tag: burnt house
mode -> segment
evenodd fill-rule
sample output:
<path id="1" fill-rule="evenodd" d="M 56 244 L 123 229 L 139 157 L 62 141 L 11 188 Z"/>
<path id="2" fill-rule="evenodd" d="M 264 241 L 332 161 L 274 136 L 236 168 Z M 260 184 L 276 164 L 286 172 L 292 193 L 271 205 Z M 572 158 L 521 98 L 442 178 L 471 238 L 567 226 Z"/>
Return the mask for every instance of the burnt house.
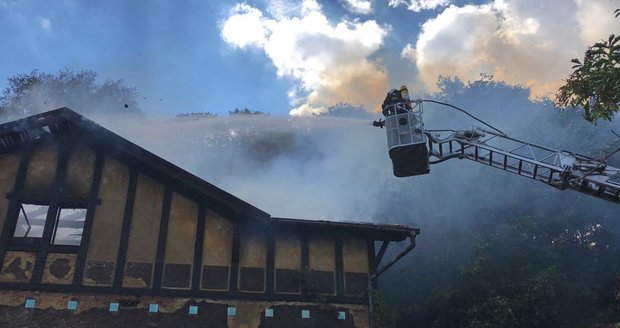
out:
<path id="1" fill-rule="evenodd" d="M 148 322 L 160 323 L 164 326 L 237 327 L 372 327 L 372 294 L 369 287 L 377 287 L 377 276 L 414 247 L 414 239 L 420 230 L 404 226 L 309 220 L 274 217 L 170 163 L 66 108 L 0 125 L 0 318 L 34 318 L 18 314 L 33 310 L 38 319 L 66 326 L 80 326 L 92 319 L 109 326 L 126 325 L 139 326 Z M 410 243 L 394 260 L 380 264 L 390 242 Z M 17 322 L 4 322 L 3 326 L 24 325 Z"/>

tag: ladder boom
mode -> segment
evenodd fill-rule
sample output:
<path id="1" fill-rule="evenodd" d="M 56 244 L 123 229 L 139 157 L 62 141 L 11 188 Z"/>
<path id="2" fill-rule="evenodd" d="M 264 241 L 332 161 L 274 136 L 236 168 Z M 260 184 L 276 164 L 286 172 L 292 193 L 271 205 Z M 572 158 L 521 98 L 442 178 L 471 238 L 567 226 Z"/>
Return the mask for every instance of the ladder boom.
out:
<path id="1" fill-rule="evenodd" d="M 563 150 L 556 150 L 519 140 L 497 132 L 485 130 L 478 127 L 466 130 L 425 130 L 428 139 L 429 155 L 432 165 L 453 158 L 467 159 L 542 182 L 560 190 L 570 189 L 620 204 L 620 169 L 608 165 L 603 161 Z M 450 136 L 444 139 L 440 139 L 441 132 L 451 132 Z"/>

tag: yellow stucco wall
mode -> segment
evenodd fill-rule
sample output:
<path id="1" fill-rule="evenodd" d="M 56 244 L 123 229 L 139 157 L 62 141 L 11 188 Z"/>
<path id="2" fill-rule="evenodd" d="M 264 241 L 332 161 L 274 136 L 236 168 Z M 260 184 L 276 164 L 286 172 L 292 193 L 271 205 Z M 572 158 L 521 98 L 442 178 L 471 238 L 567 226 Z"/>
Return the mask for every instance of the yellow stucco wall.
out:
<path id="1" fill-rule="evenodd" d="M 266 250 L 265 235 L 255 230 L 246 230 L 241 232 L 240 241 L 240 256 L 239 263 L 240 267 L 244 266 L 246 267 L 265 268 L 266 264 Z"/>
<path id="2" fill-rule="evenodd" d="M 165 263 L 174 263 L 193 264 L 196 231 L 198 212 L 198 204 L 195 202 L 177 193 L 173 193 L 168 228 L 168 232 L 166 246 Z"/>
<path id="3" fill-rule="evenodd" d="M 130 173 L 126 166 L 109 157 L 104 159 L 104 165 L 98 195 L 101 202 L 96 206 L 86 263 L 83 285 L 91 285 L 108 286 L 112 284 L 113 274 L 119 246 Z"/>
<path id="4" fill-rule="evenodd" d="M 288 269 L 297 270 L 301 269 L 301 238 L 297 235 L 280 234 L 275 236 L 275 269 Z"/>
<path id="5" fill-rule="evenodd" d="M 27 174 L 24 186 L 24 195 L 28 196 L 45 198 L 49 197 L 55 174 L 57 164 L 58 150 L 58 145 L 53 143 L 46 143 L 35 148 L 29 163 L 28 165 Z"/>
<path id="6" fill-rule="evenodd" d="M 231 263 L 232 251 L 233 223 L 211 211 L 208 211 L 206 219 L 203 252 L 203 264 L 223 266 L 230 266 Z"/>
<path id="7" fill-rule="evenodd" d="M 2 231 L 10 202 L 10 200 L 5 196 L 9 193 L 12 192 L 14 185 L 17 172 L 19 165 L 19 152 L 14 152 L 0 155 L 0 234 Z"/>
<path id="8" fill-rule="evenodd" d="M 368 273 L 369 272 L 368 253 L 368 248 L 366 243 L 364 239 L 360 238 L 355 238 L 349 237 L 347 238 L 343 238 L 343 264 L 345 272 Z"/>
<path id="9" fill-rule="evenodd" d="M 190 273 L 188 282 L 191 281 L 191 274 L 193 266 L 195 242 L 198 214 L 199 207 L 197 203 L 177 193 L 173 193 L 172 198 L 166 243 L 165 260 L 165 267 L 170 264 L 177 265 L 189 265 L 189 271 Z M 164 282 L 168 277 L 164 276 Z M 166 269 L 163 274 L 166 275 Z M 190 287 L 188 284 L 186 288 Z"/>
<path id="10" fill-rule="evenodd" d="M 311 270 L 326 271 L 335 271 L 335 245 L 334 240 L 331 236 L 315 235 L 311 235 L 309 238 L 309 265 Z"/>
<path id="11" fill-rule="evenodd" d="M 203 266 L 217 266 L 231 268 L 233 231 L 234 227 L 232 223 L 228 220 L 211 211 L 207 211 L 206 216 L 202 261 Z M 202 276 L 200 280 L 209 279 L 209 277 Z"/>
<path id="12" fill-rule="evenodd" d="M 130 287 L 147 287 L 152 285 L 152 274 L 157 253 L 157 242 L 158 242 L 163 202 L 164 186 L 153 179 L 141 174 L 138 177 L 138 181 L 132 217 L 126 260 L 125 274 L 123 278 L 123 286 Z M 151 264 L 151 270 L 150 279 L 144 280 L 131 275 L 131 267 L 132 263 Z"/>
<path id="13" fill-rule="evenodd" d="M 264 292 L 265 287 L 266 263 L 266 235 L 259 229 L 255 229 L 250 228 L 241 231 L 240 242 L 239 275 L 238 285 L 240 290 L 256 292 Z M 244 281 L 250 281 L 250 280 L 255 282 L 254 284 L 262 287 L 258 287 L 251 290 L 244 288 Z M 264 270 L 259 274 L 260 270 L 252 270 L 251 277 L 246 277 L 244 273 L 248 269 L 260 269 Z M 261 277 L 263 283 L 257 283 L 259 278 L 257 277 Z"/>
<path id="14" fill-rule="evenodd" d="M 88 196 L 92 180 L 94 168 L 95 154 L 93 150 L 85 146 L 81 145 L 75 147 L 70 154 L 67 168 L 65 188 L 63 192 L 69 196 L 79 198 L 87 198 Z"/>

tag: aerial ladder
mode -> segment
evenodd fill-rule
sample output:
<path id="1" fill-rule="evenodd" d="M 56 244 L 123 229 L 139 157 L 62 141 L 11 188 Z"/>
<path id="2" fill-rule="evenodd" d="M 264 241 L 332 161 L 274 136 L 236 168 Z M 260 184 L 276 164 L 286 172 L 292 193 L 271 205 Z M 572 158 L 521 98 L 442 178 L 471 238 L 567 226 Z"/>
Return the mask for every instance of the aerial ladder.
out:
<path id="1" fill-rule="evenodd" d="M 405 177 L 430 173 L 430 166 L 453 158 L 466 159 L 525 177 L 539 181 L 560 190 L 572 190 L 620 204 L 620 169 L 607 164 L 606 158 L 598 159 L 563 150 L 557 150 L 520 140 L 508 135 L 459 108 L 452 105 L 432 100 L 409 100 L 407 88 L 403 87 L 399 90 L 391 89 L 382 107 L 385 120 L 373 121 L 374 126 L 385 128 L 390 156 L 393 166 L 394 176 Z M 488 126 L 488 128 L 474 127 L 458 130 L 431 130 L 424 127 L 422 116 L 424 102 L 436 103 L 449 106 L 461 111 Z"/>

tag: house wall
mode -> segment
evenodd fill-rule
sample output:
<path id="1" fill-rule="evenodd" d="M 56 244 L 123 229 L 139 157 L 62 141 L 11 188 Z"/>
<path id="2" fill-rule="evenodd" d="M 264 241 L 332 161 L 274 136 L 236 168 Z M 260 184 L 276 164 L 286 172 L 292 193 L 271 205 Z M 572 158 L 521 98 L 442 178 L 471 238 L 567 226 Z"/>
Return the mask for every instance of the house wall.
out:
<path id="1" fill-rule="evenodd" d="M 265 293 L 266 255 L 266 234 L 257 229 L 247 229 L 242 231 L 240 239 L 239 275 L 238 289 L 242 291 L 257 293 Z"/>
<path id="2" fill-rule="evenodd" d="M 74 294 L 70 296 L 62 293 L 52 293 L 44 292 L 36 294 L 16 291 L 0 291 L 0 315 L 3 319 L 3 327 L 83 327 L 92 326 L 95 322 L 97 327 L 182 327 L 219 328 L 223 327 L 236 328 L 322 327 L 337 328 L 369 328 L 368 309 L 362 305 L 340 304 L 336 303 L 329 306 L 308 302 L 269 302 L 261 301 L 221 300 L 205 298 L 198 298 L 132 297 L 113 294 L 94 297 L 87 294 Z M 34 309 L 24 309 L 25 299 L 34 299 Z M 149 304 L 158 304 L 158 313 L 148 313 Z M 68 301 L 78 302 L 76 310 L 67 310 Z M 118 312 L 109 312 L 110 303 L 119 303 Z M 193 315 L 189 314 L 189 306 L 196 306 L 198 314 Z M 309 318 L 302 318 L 301 311 L 308 311 Z M 269 308 L 272 317 L 264 315 Z M 234 309 L 235 315 L 229 315 L 230 308 Z M 34 314 L 38 320 L 32 320 Z"/>
<path id="3" fill-rule="evenodd" d="M 19 152 L 11 152 L 13 153 L 0 154 L 0 233 L 4 226 L 5 220 L 10 203 L 9 197 L 5 197 L 13 190 L 19 164 Z"/>
<path id="4" fill-rule="evenodd" d="M 368 245 L 365 239 L 353 237 L 345 237 L 343 240 L 343 265 L 345 288 L 345 294 L 349 296 L 363 296 L 366 292 L 368 284 L 369 265 L 368 250 Z"/>
<path id="5" fill-rule="evenodd" d="M 319 294 L 330 295 L 336 294 L 336 283 L 335 279 L 336 269 L 335 246 L 335 242 L 333 237 L 329 235 L 314 234 L 309 237 L 309 258 L 310 278 L 315 284 L 312 292 Z"/>
<path id="6" fill-rule="evenodd" d="M 229 290 L 230 280 L 230 272 L 232 257 L 233 234 L 234 228 L 232 222 L 211 211 L 207 211 L 204 235 L 204 244 L 202 256 L 201 285 L 201 289 L 225 291 Z"/>
<path id="7" fill-rule="evenodd" d="M 152 286 L 153 274 L 154 266 L 157 254 L 157 248 L 163 203 L 164 191 L 164 186 L 153 179 L 139 173 L 132 215 L 128 246 L 126 256 L 126 264 L 123 279 L 123 286 L 128 287 L 147 288 Z"/>
<path id="8" fill-rule="evenodd" d="M 56 143 L 44 143 L 36 146 L 26 168 L 22 194 L 12 198 L 4 197 L 13 192 L 20 163 L 20 152 L 0 155 L 0 229 L 13 229 L 17 214 L 7 215 L 13 198 L 16 203 L 29 198 L 49 199 L 58 171 L 65 171 L 60 187 L 59 201 L 78 202 L 89 209 L 81 246 L 64 246 L 33 244 L 13 244 L 12 231 L 3 233 L 4 240 L 0 240 L 0 289 L 27 289 L 44 292 L 62 291 L 76 293 L 87 291 L 92 294 L 118 293 L 127 295 L 176 296 L 234 300 L 235 304 L 249 308 L 242 316 L 225 319 L 240 327 L 268 327 L 288 324 L 299 319 L 295 315 L 301 308 L 285 302 L 306 302 L 300 307 L 320 302 L 358 304 L 364 309 L 369 268 L 368 239 L 325 231 L 297 229 L 281 229 L 262 224 L 250 225 L 238 218 L 230 218 L 217 213 L 208 202 L 195 195 L 187 195 L 151 172 L 143 172 L 139 165 L 116 154 L 99 154 L 87 145 L 75 143 L 64 156 Z M 277 305 L 288 321 L 265 321 L 264 308 Z"/>
<path id="9" fill-rule="evenodd" d="M 128 167 L 109 157 L 105 157 L 97 198 L 101 200 L 95 208 L 89 243 L 85 245 L 88 249 L 84 274 L 83 284 L 89 286 L 112 286 L 118 253 L 124 214 L 130 177 L 130 171 Z"/>
<path id="10" fill-rule="evenodd" d="M 293 233 L 281 233 L 276 235 L 275 240 L 275 258 L 274 262 L 275 270 L 275 293 L 300 294 L 301 292 L 301 286 L 298 278 L 302 265 L 301 261 L 302 247 L 301 235 Z"/>
<path id="11" fill-rule="evenodd" d="M 68 198 L 80 199 L 85 199 L 88 197 L 94 172 L 95 156 L 95 152 L 91 149 L 84 145 L 76 145 L 76 147 L 72 150 L 68 160 L 65 187 L 65 193 Z"/>
<path id="12" fill-rule="evenodd" d="M 58 160 L 58 143 L 46 143 L 35 148 L 29 162 L 24 187 L 24 194 L 31 198 L 47 199 L 50 195 Z"/>
<path id="13" fill-rule="evenodd" d="M 189 289 L 191 286 L 194 258 L 195 240 L 199 210 L 199 204 L 177 193 L 173 193 L 172 197 L 165 252 L 163 281 L 162 286 L 165 288 L 178 288 Z"/>

